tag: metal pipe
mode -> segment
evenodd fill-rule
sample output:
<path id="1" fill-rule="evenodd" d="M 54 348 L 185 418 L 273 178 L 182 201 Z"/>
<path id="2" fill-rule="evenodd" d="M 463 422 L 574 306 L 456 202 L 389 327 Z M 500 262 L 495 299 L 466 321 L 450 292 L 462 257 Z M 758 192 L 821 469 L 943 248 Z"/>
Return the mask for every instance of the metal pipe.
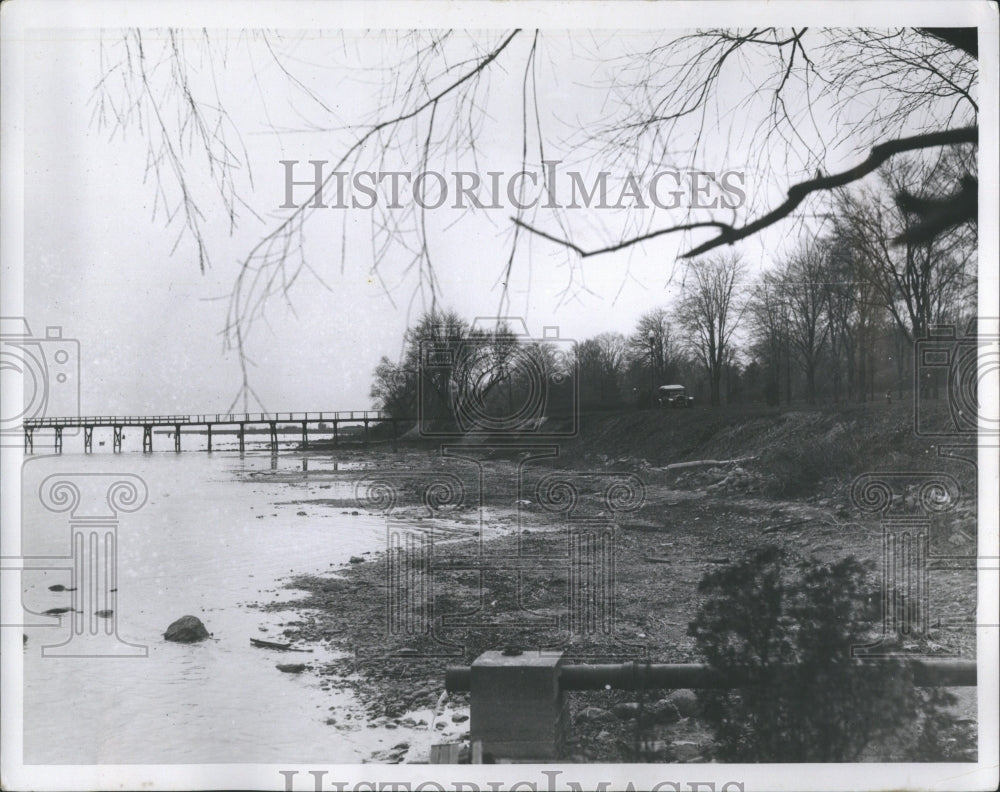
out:
<path id="1" fill-rule="evenodd" d="M 745 669 L 731 669 L 723 672 L 704 664 L 649 664 L 637 662 L 617 664 L 567 664 L 560 668 L 559 687 L 564 691 L 607 689 L 629 690 L 648 689 L 736 688 L 757 683 L 752 672 Z M 977 686 L 977 665 L 975 661 L 936 659 L 903 659 L 913 674 L 914 682 L 919 687 Z M 445 688 L 450 692 L 468 692 L 471 684 L 471 670 L 469 666 L 448 666 L 445 673 Z M 794 668 L 792 664 L 771 669 L 771 677 L 780 677 Z M 858 661 L 859 668 L 875 668 L 882 660 Z"/>

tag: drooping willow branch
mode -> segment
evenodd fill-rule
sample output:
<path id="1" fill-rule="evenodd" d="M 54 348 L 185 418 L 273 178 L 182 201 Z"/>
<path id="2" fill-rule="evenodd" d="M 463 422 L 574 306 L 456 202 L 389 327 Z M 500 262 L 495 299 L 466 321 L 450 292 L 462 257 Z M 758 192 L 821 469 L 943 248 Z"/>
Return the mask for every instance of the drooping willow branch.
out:
<path id="1" fill-rule="evenodd" d="M 237 349 L 244 382 L 235 400 L 250 394 L 245 349 L 246 331 L 256 315 L 261 311 L 267 298 L 278 293 L 287 295 L 291 285 L 303 269 L 311 270 L 300 253 L 299 266 L 289 275 L 285 270 L 294 239 L 302 234 L 303 223 L 315 204 L 322 204 L 321 197 L 346 163 L 360 154 L 363 147 L 382 133 L 435 109 L 442 100 L 483 73 L 500 55 L 522 30 L 515 29 L 490 51 L 474 62 L 470 68 L 440 90 L 428 96 L 410 109 L 372 124 L 343 153 L 324 179 L 313 191 L 308 200 L 301 204 L 285 219 L 257 242 L 240 263 L 240 270 L 230 296 L 225 333 L 226 341 Z"/>

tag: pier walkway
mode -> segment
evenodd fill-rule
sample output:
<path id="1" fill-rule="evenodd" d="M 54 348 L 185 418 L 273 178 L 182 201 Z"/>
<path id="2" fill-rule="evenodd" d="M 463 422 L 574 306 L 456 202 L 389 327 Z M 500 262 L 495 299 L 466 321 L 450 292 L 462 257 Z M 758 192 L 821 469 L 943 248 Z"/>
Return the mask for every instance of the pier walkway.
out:
<path id="1" fill-rule="evenodd" d="M 267 427 L 271 452 L 278 451 L 278 434 L 301 433 L 301 445 L 308 449 L 310 426 L 314 433 L 330 431 L 335 445 L 340 441 L 339 430 L 345 426 L 364 426 L 363 437 L 367 442 L 369 427 L 374 424 L 391 423 L 393 441 L 397 438 L 398 419 L 381 410 L 351 410 L 351 411 L 207 414 L 187 415 L 46 417 L 23 421 L 24 448 L 27 453 L 33 453 L 36 431 L 51 429 L 54 434 L 54 448 L 61 453 L 63 446 L 63 432 L 67 429 L 83 429 L 84 451 L 91 452 L 93 447 L 93 432 L 95 428 L 110 428 L 112 432 L 112 446 L 115 453 L 121 452 L 123 427 L 143 427 L 143 452 L 153 452 L 153 429 L 163 427 L 172 429 L 175 451 L 181 451 L 181 427 L 205 428 L 207 435 L 207 450 L 212 451 L 213 429 L 217 427 L 235 427 L 241 453 L 245 450 L 245 439 L 248 429 L 254 434 L 257 427 Z"/>

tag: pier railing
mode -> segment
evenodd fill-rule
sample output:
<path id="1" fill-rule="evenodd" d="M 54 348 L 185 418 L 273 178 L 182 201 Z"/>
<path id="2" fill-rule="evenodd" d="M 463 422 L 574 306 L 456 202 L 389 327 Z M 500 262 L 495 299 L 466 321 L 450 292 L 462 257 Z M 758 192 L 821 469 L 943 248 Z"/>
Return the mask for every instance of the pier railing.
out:
<path id="1" fill-rule="evenodd" d="M 377 422 L 391 420 L 391 416 L 383 410 L 352 410 L 325 412 L 228 413 L 179 415 L 104 416 L 47 417 L 24 419 L 24 428 L 103 426 L 150 425 L 159 426 L 258 423 L 347 422 Z"/>
<path id="2" fill-rule="evenodd" d="M 54 433 L 53 446 L 58 453 L 62 451 L 64 430 L 83 428 L 84 450 L 89 453 L 93 448 L 93 434 L 95 429 L 113 428 L 112 448 L 116 453 L 122 450 L 123 427 L 143 427 L 143 452 L 153 451 L 153 429 L 165 427 L 172 428 L 174 451 L 181 451 L 181 427 L 204 427 L 207 435 L 207 450 L 212 451 L 213 427 L 236 427 L 240 452 L 245 451 L 245 436 L 247 432 L 256 433 L 255 426 L 268 426 L 271 452 L 277 452 L 280 434 L 285 434 L 289 425 L 295 424 L 301 432 L 301 446 L 308 449 L 310 426 L 313 432 L 332 429 L 334 445 L 339 442 L 339 430 L 346 424 L 362 424 L 364 428 L 363 439 L 367 444 L 369 426 L 390 423 L 392 430 L 392 440 L 395 445 L 400 422 L 406 422 L 382 410 L 346 410 L 348 411 L 225 413 L 208 414 L 75 416 L 30 418 L 23 421 L 24 451 L 33 454 L 36 430 L 50 429 Z"/>

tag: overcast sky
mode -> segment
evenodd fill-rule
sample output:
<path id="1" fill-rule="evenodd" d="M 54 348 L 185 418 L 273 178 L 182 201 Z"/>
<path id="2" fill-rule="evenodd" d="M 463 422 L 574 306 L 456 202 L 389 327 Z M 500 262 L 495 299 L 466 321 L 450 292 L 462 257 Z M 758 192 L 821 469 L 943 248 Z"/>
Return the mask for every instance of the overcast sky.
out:
<path id="1" fill-rule="evenodd" d="M 238 31 L 214 32 L 207 47 L 195 31 L 188 39 L 192 90 L 201 97 L 217 91 L 238 132 L 254 182 L 242 171 L 237 180 L 238 193 L 262 219 L 244 210 L 234 233 L 212 196 L 197 146 L 185 155 L 188 177 L 199 192 L 211 265 L 201 274 L 195 245 L 181 224 L 153 214 L 157 180 L 147 169 L 147 131 L 133 124 L 116 135 L 95 120 L 95 87 L 118 56 L 115 33 L 57 30 L 31 36 L 25 54 L 25 313 L 37 337 L 53 324 L 80 342 L 80 395 L 83 414 L 211 412 L 226 410 L 242 382 L 236 355 L 222 344 L 229 299 L 242 259 L 266 231 L 285 218 L 282 159 L 302 160 L 298 175 L 308 177 L 308 159 L 332 159 L 356 131 L 339 127 L 369 120 L 375 94 L 391 82 L 391 75 L 364 69 L 392 59 L 383 36 L 283 33 L 264 40 Z M 404 328 L 427 304 L 402 244 L 380 255 L 371 252 L 370 212 L 323 209 L 309 217 L 302 242 L 312 271 L 299 277 L 283 299 L 272 296 L 246 340 L 252 385 L 268 411 L 366 408 L 372 370 L 381 356 L 398 357 Z M 642 312 L 675 299 L 679 286 L 674 264 L 678 252 L 709 237 L 703 232 L 689 236 L 670 236 L 614 254 L 584 259 L 543 239 L 521 240 L 510 276 L 510 314 L 524 316 L 532 335 L 557 324 L 562 336 L 580 340 L 606 330 L 628 332 Z M 615 56 L 636 45 L 637 36 L 546 34 L 535 74 L 548 149 L 569 168 L 586 168 L 591 154 L 578 146 L 573 129 L 590 128 L 610 112 L 604 85 L 613 73 Z M 452 307 L 468 317 L 495 315 L 512 238 L 510 204 L 497 211 L 471 214 L 446 208 L 427 213 L 429 248 L 438 276 L 440 307 Z M 481 93 L 485 114 L 476 152 L 443 166 L 512 173 L 521 167 L 521 65 L 531 37 L 525 35 L 507 66 L 494 72 Z M 730 138 L 707 168 L 742 170 L 748 199 L 760 208 L 781 199 L 787 181 L 753 169 L 748 150 Z M 612 211 L 566 211 L 574 238 L 587 248 L 609 243 L 638 221 Z M 771 265 L 772 257 L 794 241 L 800 231 L 786 225 L 741 246 L 752 273 Z M 387 166 L 417 168 L 406 150 L 388 156 Z M 741 90 L 737 81 L 721 85 L 720 107 Z M 537 215 L 537 222 L 553 233 L 560 233 L 555 216 Z M 672 215 L 665 213 L 637 222 L 667 226 Z M 164 114 L 177 114 L 177 98 L 163 105 Z M 143 35 L 154 44 L 163 38 L 149 29 Z"/>

